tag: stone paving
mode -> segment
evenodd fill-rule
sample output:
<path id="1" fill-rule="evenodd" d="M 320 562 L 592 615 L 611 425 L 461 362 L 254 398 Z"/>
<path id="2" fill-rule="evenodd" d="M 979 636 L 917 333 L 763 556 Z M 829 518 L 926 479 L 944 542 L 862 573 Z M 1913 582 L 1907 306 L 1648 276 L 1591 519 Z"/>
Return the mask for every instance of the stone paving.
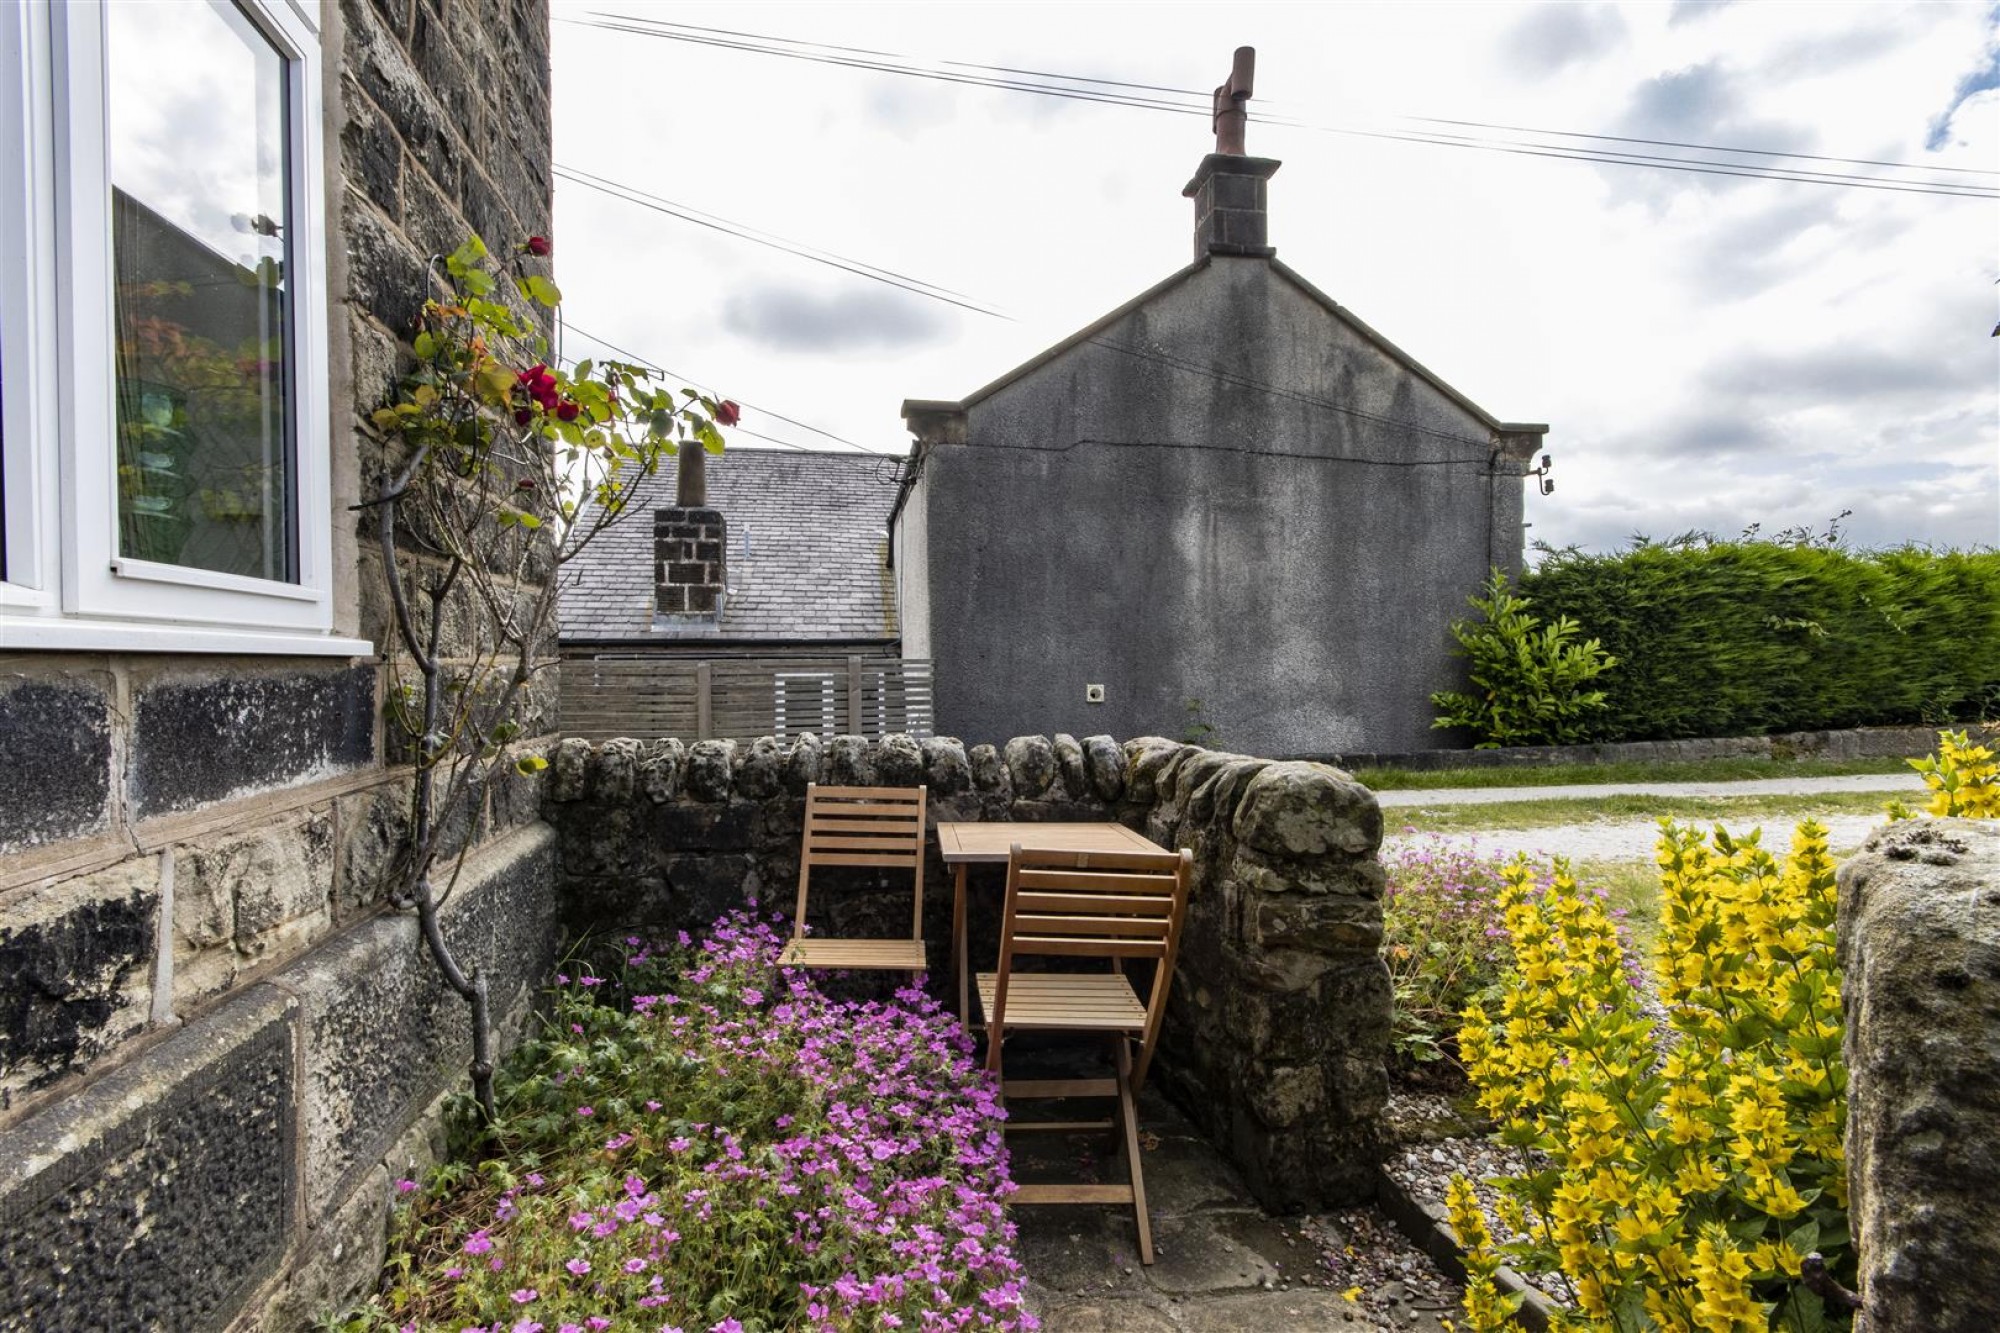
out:
<path id="1" fill-rule="evenodd" d="M 1292 1330 L 1413 1330 L 1417 1333 L 1447 1333 L 1441 1319 L 1456 1317 L 1457 1291 L 1371 1207 L 1317 1218 L 1274 1218 L 1259 1209 L 1236 1172 L 1171 1104 L 1149 1087 L 1141 1102 L 1144 1171 L 1153 1224 L 1156 1264 L 1145 1266 L 1138 1261 L 1135 1224 L 1128 1206 L 1020 1206 L 1012 1214 L 1019 1230 L 1018 1252 L 1028 1272 L 1030 1304 L 1051 1333 L 1286 1333 Z M 1010 1134 L 1016 1181 L 1062 1180 L 1111 1183 L 1123 1179 L 1112 1134 Z M 1083 1119 L 1099 1115 L 1105 1102 L 1027 1103 L 1017 1109 L 1022 1118 Z"/>

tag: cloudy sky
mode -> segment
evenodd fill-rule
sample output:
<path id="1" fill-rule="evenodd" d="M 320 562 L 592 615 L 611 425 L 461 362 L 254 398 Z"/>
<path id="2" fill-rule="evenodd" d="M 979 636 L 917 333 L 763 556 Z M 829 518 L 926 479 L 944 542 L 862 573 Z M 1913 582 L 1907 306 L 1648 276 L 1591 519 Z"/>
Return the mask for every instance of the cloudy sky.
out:
<path id="1" fill-rule="evenodd" d="M 2000 168 L 2000 7 L 1982 4 L 1802 4 L 784 5 L 556 1 L 556 162 L 739 223 L 964 293 L 1014 318 L 969 313 L 560 181 L 556 198 L 557 273 L 574 324 L 751 405 L 743 426 L 818 448 L 831 443 L 768 414 L 778 412 L 882 453 L 904 453 L 903 398 L 959 398 L 1185 264 L 1193 217 L 1179 191 L 1213 141 L 1202 118 L 958 85 L 658 39 L 575 22 L 615 13 L 907 55 L 1201 90 L 1222 81 L 1235 45 L 1258 47 L 1256 110 L 1305 124 L 1250 126 L 1250 151 L 1285 162 L 1272 184 L 1271 238 L 1284 260 L 1502 419 L 1550 422 L 1556 494 L 1530 500 L 1531 537 L 1606 549 L 1632 535 L 1824 525 L 1844 509 L 1854 543 L 2000 544 L 2000 340 L 1992 339 L 2000 274 L 2000 201 L 1640 169 L 1357 137 L 1313 127 L 1426 128 L 1426 117 L 1988 171 Z M 1794 158 L 1738 159 L 1839 172 L 1883 170 Z M 1932 178 L 1992 187 L 2000 177 L 1943 174 Z M 566 353 L 602 352 L 576 333 Z"/>

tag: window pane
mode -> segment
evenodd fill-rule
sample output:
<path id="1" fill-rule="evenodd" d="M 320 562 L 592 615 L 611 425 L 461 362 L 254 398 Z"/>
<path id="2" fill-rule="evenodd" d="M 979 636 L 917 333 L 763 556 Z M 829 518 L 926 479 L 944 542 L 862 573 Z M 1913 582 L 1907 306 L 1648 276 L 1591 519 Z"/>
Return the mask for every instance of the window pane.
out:
<path id="1" fill-rule="evenodd" d="M 214 4 L 114 4 L 106 6 L 108 135 L 111 170 L 117 358 L 119 549 L 123 556 L 272 580 L 297 582 L 288 370 L 290 346 L 287 61 L 227 0 Z"/>

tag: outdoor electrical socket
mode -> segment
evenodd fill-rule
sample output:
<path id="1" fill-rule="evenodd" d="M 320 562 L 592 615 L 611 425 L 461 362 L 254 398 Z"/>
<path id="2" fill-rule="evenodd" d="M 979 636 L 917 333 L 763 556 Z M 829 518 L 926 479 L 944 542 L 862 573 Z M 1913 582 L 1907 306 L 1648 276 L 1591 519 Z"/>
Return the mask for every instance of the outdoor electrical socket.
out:
<path id="1" fill-rule="evenodd" d="M 1105 688 L 1103 684 L 1087 684 L 1085 688 L 1086 702 L 1092 704 L 1101 704 L 1105 702 Z"/>

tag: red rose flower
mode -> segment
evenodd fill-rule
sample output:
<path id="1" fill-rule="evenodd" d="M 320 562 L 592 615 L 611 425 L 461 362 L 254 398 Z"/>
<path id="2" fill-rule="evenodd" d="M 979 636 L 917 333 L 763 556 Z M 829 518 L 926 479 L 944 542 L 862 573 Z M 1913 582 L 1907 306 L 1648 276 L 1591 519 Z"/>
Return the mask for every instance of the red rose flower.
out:
<path id="1" fill-rule="evenodd" d="M 722 400 L 717 407 L 715 418 L 720 425 L 730 427 L 736 426 L 740 418 L 740 406 L 732 400 Z"/>
<path id="2" fill-rule="evenodd" d="M 555 409 L 556 417 L 565 422 L 574 421 L 580 413 L 580 404 L 570 400 L 562 400 Z"/>
<path id="3" fill-rule="evenodd" d="M 532 412 L 528 409 L 524 407 L 516 409 L 514 416 L 517 425 L 526 426 L 532 420 Z"/>
<path id="4" fill-rule="evenodd" d="M 516 487 L 517 491 L 524 492 L 533 491 L 536 487 L 536 482 L 530 478 L 523 477 L 518 480 Z"/>
<path id="5" fill-rule="evenodd" d="M 523 248 L 529 253 L 538 257 L 545 257 L 551 254 L 552 250 L 551 242 L 547 238 L 540 236 L 530 236 L 526 241 Z"/>

